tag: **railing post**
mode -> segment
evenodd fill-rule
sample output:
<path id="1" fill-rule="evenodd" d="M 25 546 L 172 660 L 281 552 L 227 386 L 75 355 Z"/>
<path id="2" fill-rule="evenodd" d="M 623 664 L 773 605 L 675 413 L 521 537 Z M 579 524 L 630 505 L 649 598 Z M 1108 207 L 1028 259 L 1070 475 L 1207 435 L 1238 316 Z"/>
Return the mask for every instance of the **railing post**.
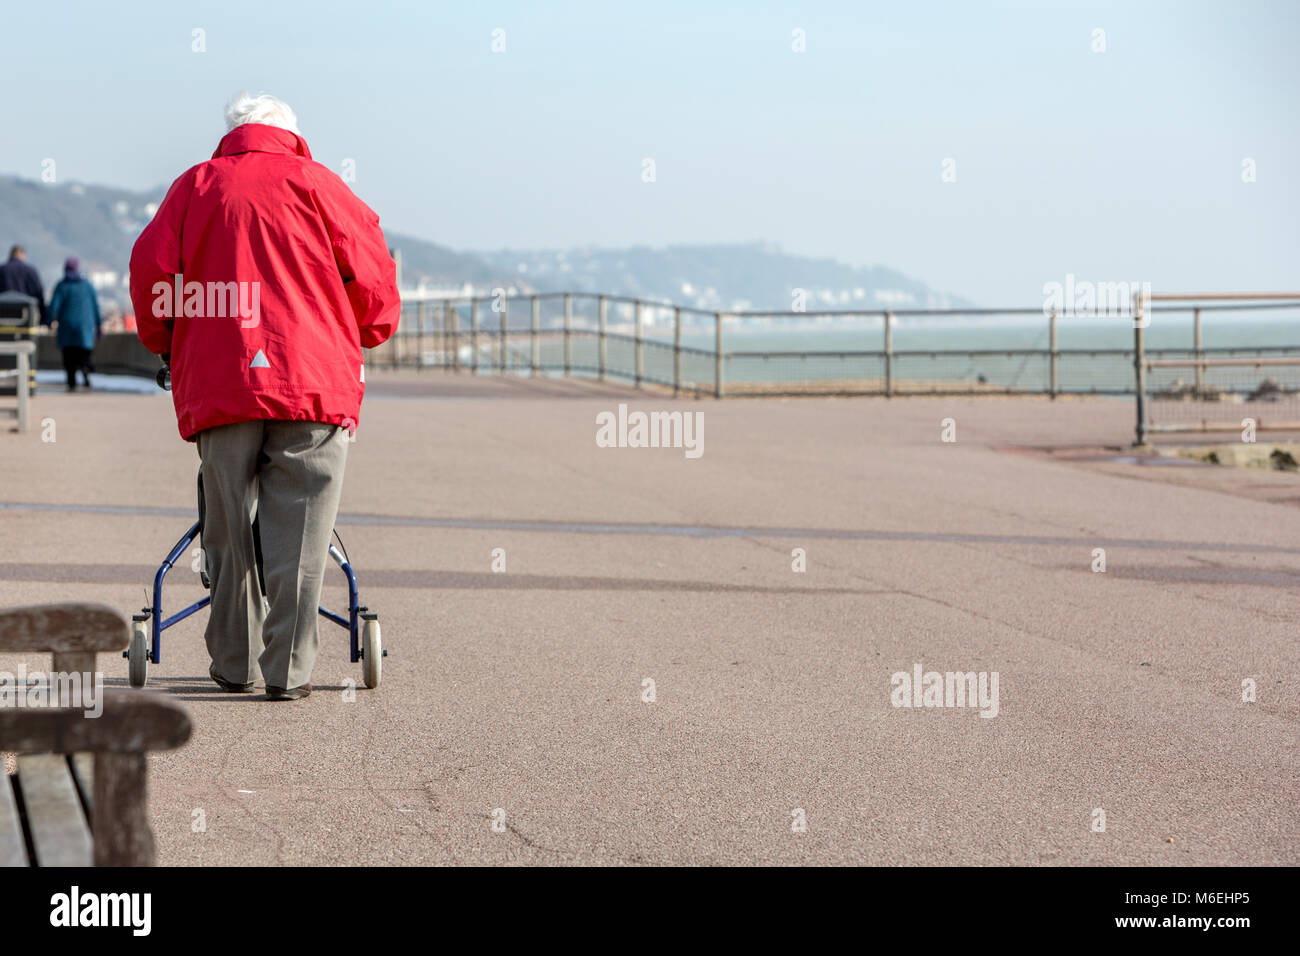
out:
<path id="1" fill-rule="evenodd" d="M 459 373 L 460 369 L 459 346 L 459 313 L 455 306 L 452 306 L 449 300 L 448 304 L 451 333 L 452 349 L 452 364 L 455 371 Z"/>
<path id="2" fill-rule="evenodd" d="M 1199 363 L 1203 358 L 1203 351 L 1201 311 L 1198 306 L 1194 311 L 1194 357 Z M 1204 387 L 1204 365 L 1197 364 L 1195 368 L 1195 386 L 1197 400 L 1201 399 Z"/>
<path id="3" fill-rule="evenodd" d="M 674 311 L 674 370 L 673 374 L 674 396 L 679 394 L 681 386 L 682 356 L 682 311 L 680 307 L 676 307 Z"/>
<path id="4" fill-rule="evenodd" d="M 1049 313 L 1049 393 L 1052 400 L 1057 397 L 1059 388 L 1058 371 L 1059 362 L 1058 339 L 1058 326 L 1056 309 L 1052 307 Z"/>
<path id="5" fill-rule="evenodd" d="M 507 333 L 508 323 L 508 294 L 503 291 L 500 315 L 500 340 L 499 355 L 501 375 L 507 374 L 508 368 Z"/>
<path id="6" fill-rule="evenodd" d="M 571 337 L 572 325 L 572 297 L 570 293 L 564 293 L 564 301 L 564 375 L 567 377 L 571 375 L 572 359 L 572 341 Z"/>
<path id="7" fill-rule="evenodd" d="M 15 389 L 17 400 L 17 430 L 21 433 L 28 432 L 30 421 L 30 415 L 29 406 L 31 385 L 30 380 L 30 365 L 35 364 L 33 360 L 29 362 L 29 355 L 34 357 L 35 349 L 28 350 L 22 347 L 24 343 L 15 336 L 15 340 L 19 342 L 18 350 L 16 354 L 16 368 Z"/>
<path id="8" fill-rule="evenodd" d="M 401 332 L 401 319 L 406 311 L 405 306 L 399 304 L 399 320 L 398 329 L 391 337 L 389 341 L 390 345 L 390 365 L 393 370 L 397 370 L 399 363 L 399 348 L 403 335 Z"/>
<path id="9" fill-rule="evenodd" d="M 884 383 L 885 395 L 888 399 L 893 396 L 893 348 L 892 339 L 893 317 L 892 312 L 887 311 L 884 316 L 884 355 L 883 359 L 884 369 Z"/>
<path id="10" fill-rule="evenodd" d="M 479 371 L 479 302 L 477 297 L 471 297 L 471 345 L 472 349 L 471 360 L 471 368 L 472 374 L 477 375 Z"/>
<path id="11" fill-rule="evenodd" d="M 539 372 L 539 318 L 540 308 L 538 295 L 534 294 L 531 298 L 530 352 L 531 360 L 531 376 L 536 377 Z"/>
<path id="12" fill-rule="evenodd" d="M 444 308 L 440 310 L 438 318 L 438 340 L 439 346 L 438 350 L 441 354 L 440 364 L 444 366 L 448 364 L 447 356 L 448 344 L 450 304 L 448 300 L 444 300 Z"/>
<path id="13" fill-rule="evenodd" d="M 424 344 L 425 300 L 421 299 L 417 304 L 417 359 L 416 364 L 418 370 L 423 367 Z"/>
<path id="14" fill-rule="evenodd" d="M 1139 293 L 1135 318 L 1135 365 L 1136 379 L 1135 383 L 1136 399 L 1136 445 L 1141 446 L 1145 444 L 1146 432 L 1145 412 L 1146 398 L 1146 380 L 1144 326 L 1144 297 Z"/>
<path id="15" fill-rule="evenodd" d="M 634 383 L 636 388 L 641 388 L 644 371 L 643 336 L 643 302 L 637 298 L 635 305 L 634 341 L 635 351 L 635 370 Z"/>
<path id="16" fill-rule="evenodd" d="M 599 353 L 598 368 L 600 381 L 604 381 L 606 377 L 607 359 L 607 298 L 602 294 L 598 299 Z"/>
<path id="17" fill-rule="evenodd" d="M 724 364 L 723 341 L 723 315 L 720 311 L 715 316 L 715 398 L 722 398 L 724 394 Z"/>

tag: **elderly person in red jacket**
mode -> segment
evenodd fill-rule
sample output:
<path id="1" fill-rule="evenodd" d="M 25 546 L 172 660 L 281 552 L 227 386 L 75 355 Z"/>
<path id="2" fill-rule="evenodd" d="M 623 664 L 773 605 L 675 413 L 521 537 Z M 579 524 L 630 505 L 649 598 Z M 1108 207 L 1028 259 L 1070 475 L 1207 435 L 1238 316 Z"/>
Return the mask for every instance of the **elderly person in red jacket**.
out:
<path id="1" fill-rule="evenodd" d="M 362 350 L 387 341 L 398 323 L 399 301 L 394 264 L 376 216 L 331 170 L 313 161 L 289 106 L 270 96 L 237 95 L 226 110 L 228 131 L 210 160 L 188 170 L 173 183 L 156 214 L 134 245 L 129 280 L 140 340 L 170 364 L 180 436 L 198 444 L 205 501 L 203 543 L 212 597 L 206 636 L 213 681 L 228 692 L 250 692 L 260 676 L 270 700 L 292 700 L 307 696 L 318 647 L 317 611 L 332 529 L 338 509 L 349 437 L 358 424 L 365 379 Z M 268 610 L 264 611 L 251 522 L 256 513 L 259 523 Z"/>

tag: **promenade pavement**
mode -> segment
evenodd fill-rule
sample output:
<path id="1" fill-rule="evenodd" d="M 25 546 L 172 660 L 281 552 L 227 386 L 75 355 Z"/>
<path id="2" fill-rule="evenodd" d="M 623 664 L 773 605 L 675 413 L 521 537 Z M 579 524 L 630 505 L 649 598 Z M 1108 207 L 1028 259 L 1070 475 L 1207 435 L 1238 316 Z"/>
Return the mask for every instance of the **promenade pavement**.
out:
<path id="1" fill-rule="evenodd" d="M 375 372 L 349 462 L 338 529 L 359 572 L 362 602 L 379 612 L 388 656 L 381 689 L 348 691 L 361 669 L 347 661 L 345 631 L 325 621 L 313 696 L 289 705 L 222 693 L 208 680 L 200 614 L 168 631 L 148 685 L 184 699 L 195 718 L 191 743 L 151 759 L 151 810 L 162 864 L 1295 864 L 1300 861 L 1300 508 L 1300 479 L 1291 474 L 1129 463 L 1101 450 L 1131 440 L 1130 401 L 942 398 L 683 401 L 613 385 Z M 155 567 L 192 520 L 197 453 L 178 438 L 167 396 L 41 393 L 30 434 L 0 434 L 0 606 L 62 600 L 102 601 L 129 613 L 143 607 Z M 704 412 L 703 450 L 597 447 L 596 416 L 623 402 L 633 409 Z M 920 664 L 925 672 L 998 672 L 998 716 L 986 720 L 975 707 L 895 708 L 891 676 Z M 168 612 L 204 593 L 186 561 L 167 580 Z M 330 567 L 325 605 L 343 608 L 342 575 Z M 126 661 L 105 660 L 109 682 L 125 684 Z M 956 442 L 941 441 L 944 418 L 953 418 Z M 792 571 L 793 550 L 804 549 L 806 571 Z M 1256 701 L 1242 701 L 1243 680 L 1254 681 Z M 505 571 L 492 570 L 494 549 L 504 549 Z"/>

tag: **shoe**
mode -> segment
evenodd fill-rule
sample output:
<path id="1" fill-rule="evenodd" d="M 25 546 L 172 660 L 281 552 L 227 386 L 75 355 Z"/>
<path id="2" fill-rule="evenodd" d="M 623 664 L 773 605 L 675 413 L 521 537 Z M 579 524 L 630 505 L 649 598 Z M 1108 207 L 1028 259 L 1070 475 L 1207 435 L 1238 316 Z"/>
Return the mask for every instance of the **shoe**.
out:
<path id="1" fill-rule="evenodd" d="M 312 684 L 308 683 L 295 688 L 283 688 L 266 685 L 266 696 L 268 701 L 290 701 L 305 698 L 311 694 Z"/>
<path id="2" fill-rule="evenodd" d="M 209 674 L 213 681 L 224 691 L 228 693 L 250 693 L 255 685 L 251 682 L 247 683 L 240 683 L 230 682 L 218 676 L 215 670 L 215 663 L 211 663 L 209 670 Z"/>

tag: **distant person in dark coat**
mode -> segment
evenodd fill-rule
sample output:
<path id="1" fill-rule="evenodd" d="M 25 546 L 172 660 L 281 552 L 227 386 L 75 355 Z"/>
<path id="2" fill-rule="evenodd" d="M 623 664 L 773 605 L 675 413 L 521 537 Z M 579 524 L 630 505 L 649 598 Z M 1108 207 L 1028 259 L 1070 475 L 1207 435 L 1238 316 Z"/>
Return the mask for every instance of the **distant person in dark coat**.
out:
<path id="1" fill-rule="evenodd" d="M 10 291 L 23 293 L 37 300 L 40 312 L 40 323 L 47 324 L 47 310 L 43 288 L 38 271 L 26 262 L 26 250 L 20 245 L 14 245 L 11 250 L 9 259 L 0 269 L 0 293 Z"/>
<path id="2" fill-rule="evenodd" d="M 88 373 L 92 369 L 89 360 L 96 341 L 101 334 L 102 318 L 95 291 L 91 283 L 79 274 L 79 261 L 70 257 L 65 264 L 65 276 L 55 286 L 48 309 L 50 323 L 57 327 L 57 342 L 62 351 L 68 391 L 76 391 L 76 375 L 78 371 L 82 373 L 86 388 L 90 387 Z"/>

